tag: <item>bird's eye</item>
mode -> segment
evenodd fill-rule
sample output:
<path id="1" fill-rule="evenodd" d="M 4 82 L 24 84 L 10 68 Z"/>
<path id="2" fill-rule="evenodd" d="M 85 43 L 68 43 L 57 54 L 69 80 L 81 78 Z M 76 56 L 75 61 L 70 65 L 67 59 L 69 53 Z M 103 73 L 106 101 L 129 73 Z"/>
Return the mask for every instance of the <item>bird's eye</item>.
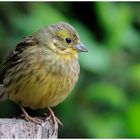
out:
<path id="1" fill-rule="evenodd" d="M 72 40 L 69 38 L 67 38 L 65 39 L 68 44 L 71 43 Z"/>

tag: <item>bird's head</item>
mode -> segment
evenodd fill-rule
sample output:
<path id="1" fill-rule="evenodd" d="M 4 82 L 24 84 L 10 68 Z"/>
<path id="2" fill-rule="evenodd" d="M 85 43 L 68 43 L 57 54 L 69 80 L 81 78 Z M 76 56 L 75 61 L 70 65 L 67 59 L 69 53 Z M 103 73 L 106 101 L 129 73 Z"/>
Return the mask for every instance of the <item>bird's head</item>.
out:
<path id="1" fill-rule="evenodd" d="M 58 53 L 59 54 L 63 54 L 83 52 L 87 52 L 87 50 L 81 42 L 78 34 L 76 30 L 69 24 L 62 22 L 60 22 L 56 24 L 53 24 L 42 30 L 40 31 L 43 32 L 42 37 L 43 38 L 45 38 L 41 40 L 53 51 Z M 47 42 L 45 43 L 45 39 Z M 44 37 L 43 35 L 44 33 Z"/>

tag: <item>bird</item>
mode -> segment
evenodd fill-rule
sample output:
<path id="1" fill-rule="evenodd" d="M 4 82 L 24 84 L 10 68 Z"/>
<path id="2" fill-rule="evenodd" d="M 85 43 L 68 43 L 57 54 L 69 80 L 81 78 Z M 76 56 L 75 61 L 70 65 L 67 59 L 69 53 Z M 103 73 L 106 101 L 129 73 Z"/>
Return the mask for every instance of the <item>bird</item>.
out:
<path id="1" fill-rule="evenodd" d="M 56 106 L 65 100 L 72 90 L 76 84 L 78 80 L 80 69 L 78 58 L 78 54 L 81 52 L 86 52 L 88 51 L 85 47 L 80 40 L 78 33 L 74 27 L 68 23 L 63 22 L 59 22 L 42 28 L 28 36 L 19 41 L 14 49 L 9 53 L 0 66 L 0 79 L 2 79 L 0 86 L 0 101 L 6 100 L 10 100 L 19 105 L 24 115 L 26 120 L 30 120 L 36 123 L 36 118 L 32 117 L 26 112 L 25 107 L 28 107 L 32 109 L 42 109 L 47 108 L 51 114 L 54 121 L 56 121 L 55 116 L 51 108 Z M 60 121 L 57 119 L 58 123 Z"/>

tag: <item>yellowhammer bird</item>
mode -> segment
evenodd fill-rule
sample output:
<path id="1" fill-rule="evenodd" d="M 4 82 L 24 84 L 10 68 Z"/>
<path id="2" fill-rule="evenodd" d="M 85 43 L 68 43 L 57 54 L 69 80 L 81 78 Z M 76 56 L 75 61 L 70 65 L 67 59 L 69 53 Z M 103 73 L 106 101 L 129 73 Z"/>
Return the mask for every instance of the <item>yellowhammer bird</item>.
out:
<path id="1" fill-rule="evenodd" d="M 69 94 L 71 90 L 72 90 L 78 79 L 79 72 L 78 53 L 81 52 L 87 52 L 87 50 L 80 41 L 78 34 L 74 28 L 70 24 L 62 22 L 55 24 L 51 25 L 40 30 L 32 35 L 27 37 L 17 44 L 16 48 L 10 53 L 2 64 L 0 68 L 0 78 L 3 79 L 3 82 L 0 86 L 0 95 L 1 99 L 9 99 L 13 101 L 18 104 L 21 108 L 27 120 L 34 120 L 26 112 L 23 107 L 28 107 L 32 109 L 40 109 L 48 107 L 52 114 L 50 107 L 54 107 L 63 101 Z"/>

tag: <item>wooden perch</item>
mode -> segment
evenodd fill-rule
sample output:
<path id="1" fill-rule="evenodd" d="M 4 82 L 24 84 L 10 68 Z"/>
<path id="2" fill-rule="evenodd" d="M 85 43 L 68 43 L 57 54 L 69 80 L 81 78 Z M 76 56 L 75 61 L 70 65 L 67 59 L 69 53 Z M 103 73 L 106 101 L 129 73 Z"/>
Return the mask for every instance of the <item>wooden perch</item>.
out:
<path id="1" fill-rule="evenodd" d="M 5 119 L 0 119 L 0 138 L 8 138 L 12 139 L 23 138 L 33 138 L 37 139 L 44 138 L 57 138 L 58 130 L 58 124 L 54 125 L 51 118 L 48 117 L 46 121 L 42 121 L 42 123 L 40 124 L 36 124 L 32 122 L 28 122 L 23 119 L 17 119 L 13 118 Z"/>

